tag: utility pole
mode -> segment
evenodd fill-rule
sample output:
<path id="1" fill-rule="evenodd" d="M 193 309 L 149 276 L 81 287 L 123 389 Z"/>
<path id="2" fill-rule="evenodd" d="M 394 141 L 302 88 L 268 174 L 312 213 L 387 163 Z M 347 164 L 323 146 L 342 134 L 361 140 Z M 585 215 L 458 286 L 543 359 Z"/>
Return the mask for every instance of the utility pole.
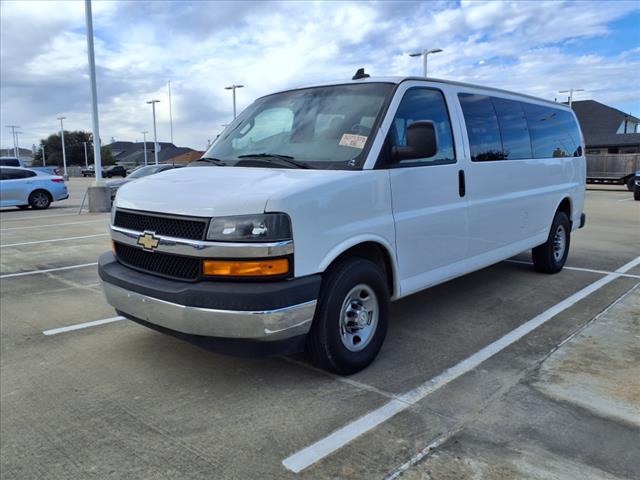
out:
<path id="1" fill-rule="evenodd" d="M 19 135 L 23 133 L 24 132 L 15 131 L 15 139 L 16 151 L 16 155 L 15 155 L 18 159 L 20 156 L 19 137 Z"/>
<path id="2" fill-rule="evenodd" d="M 44 143 L 41 144 L 42 158 L 43 162 L 43 166 L 46 166 L 46 162 L 45 147 Z"/>
<path id="3" fill-rule="evenodd" d="M 583 89 L 578 89 L 570 88 L 572 89 L 557 92 L 560 93 L 568 93 L 568 105 L 571 109 L 572 105 L 573 97 L 574 93 L 578 92 L 582 92 L 585 90 Z"/>
<path id="4" fill-rule="evenodd" d="M 235 120 L 236 116 L 236 89 L 242 88 L 245 86 L 243 85 L 233 84 L 233 85 L 225 87 L 223 87 L 227 90 L 232 90 L 233 96 L 233 117 Z"/>
<path id="5" fill-rule="evenodd" d="M 88 161 L 87 146 L 87 142 L 83 142 L 84 146 L 85 165 L 85 168 L 88 168 Z"/>
<path id="6" fill-rule="evenodd" d="M 156 121 L 155 108 L 155 104 L 160 102 L 160 100 L 153 100 L 145 102 L 152 105 L 153 119 L 154 141 L 154 150 L 155 164 L 158 165 L 158 145 L 157 138 Z"/>
<path id="7" fill-rule="evenodd" d="M 423 73 L 424 77 L 427 77 L 428 55 L 442 52 L 444 50 L 437 48 L 439 49 L 434 49 L 428 50 L 426 49 L 421 52 L 411 53 L 408 55 L 411 57 L 418 57 L 422 56 L 423 58 Z"/>
<path id="8" fill-rule="evenodd" d="M 68 179 L 67 168 L 66 157 L 66 153 L 64 137 L 64 133 L 63 120 L 67 118 L 65 117 L 57 117 L 58 120 L 60 120 L 60 125 L 61 141 L 62 145 L 63 163 L 63 174 L 66 179 Z M 97 171 L 96 174 L 97 176 Z"/>
<path id="9" fill-rule="evenodd" d="M 17 146 L 15 129 L 20 127 L 16 125 L 7 125 L 6 127 L 11 129 L 12 133 L 12 136 L 14 155 L 17 159 L 18 157 Z"/>
<path id="10" fill-rule="evenodd" d="M 173 135 L 172 114 L 172 109 L 171 88 L 171 83 L 169 79 L 168 84 L 168 89 L 169 103 L 170 123 L 170 136 L 171 142 L 173 145 Z"/>

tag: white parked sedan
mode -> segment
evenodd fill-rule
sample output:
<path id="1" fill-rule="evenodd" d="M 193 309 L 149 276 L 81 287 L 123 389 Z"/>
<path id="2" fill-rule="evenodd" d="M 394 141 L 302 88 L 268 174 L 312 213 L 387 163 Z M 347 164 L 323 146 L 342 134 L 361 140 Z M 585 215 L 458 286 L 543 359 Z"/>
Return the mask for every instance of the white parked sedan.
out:
<path id="1" fill-rule="evenodd" d="M 26 209 L 30 206 L 35 209 L 47 209 L 52 202 L 67 199 L 69 194 L 63 177 L 27 168 L 9 167 L 0 167 L 0 207 L 16 206 L 22 209 Z"/>

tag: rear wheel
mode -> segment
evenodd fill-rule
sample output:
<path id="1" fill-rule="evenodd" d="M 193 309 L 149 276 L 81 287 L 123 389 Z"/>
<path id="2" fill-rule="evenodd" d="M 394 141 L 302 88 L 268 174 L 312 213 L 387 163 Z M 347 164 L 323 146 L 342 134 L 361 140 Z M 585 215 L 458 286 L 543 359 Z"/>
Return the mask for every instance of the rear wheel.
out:
<path id="1" fill-rule="evenodd" d="M 556 273 L 562 270 L 566 261 L 569 252 L 571 227 L 569 219 L 565 212 L 558 211 L 554 218 L 547 241 L 543 244 L 537 247 L 532 250 L 532 255 L 534 266 L 536 270 L 544 273 Z"/>
<path id="2" fill-rule="evenodd" d="M 41 190 L 36 190 L 30 194 L 29 199 L 29 205 L 34 209 L 45 209 L 49 207 L 51 202 L 51 198 L 47 191 Z"/>
<path id="3" fill-rule="evenodd" d="M 389 293 L 385 277 L 380 268 L 374 263 L 364 259 L 350 258 L 341 261 L 329 270 L 325 276 L 314 321 L 308 337 L 307 348 L 313 362 L 321 368 L 344 375 L 352 374 L 363 369 L 373 362 L 379 351 L 386 335 L 389 312 Z"/>
<path id="4" fill-rule="evenodd" d="M 640 201 L 640 185 L 634 185 L 634 191 L 633 189 L 634 196 L 634 200 L 639 201 Z"/>

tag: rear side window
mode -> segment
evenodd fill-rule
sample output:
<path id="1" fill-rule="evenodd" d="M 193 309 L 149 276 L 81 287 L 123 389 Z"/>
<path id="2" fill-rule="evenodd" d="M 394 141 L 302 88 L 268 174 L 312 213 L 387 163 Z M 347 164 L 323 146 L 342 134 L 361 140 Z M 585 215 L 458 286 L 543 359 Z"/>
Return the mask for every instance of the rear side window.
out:
<path id="1" fill-rule="evenodd" d="M 462 93 L 458 95 L 463 112 L 473 161 L 537 158 L 569 157 L 582 155 L 581 138 L 579 128 L 571 112 L 562 109 L 488 96 Z"/>
<path id="2" fill-rule="evenodd" d="M 406 146 L 407 138 L 407 128 L 416 121 L 428 120 L 433 122 L 436 129 L 438 151 L 433 157 L 422 159 L 401 160 L 400 166 L 430 165 L 437 164 L 455 163 L 455 156 L 452 132 L 447 107 L 442 93 L 438 90 L 423 88 L 411 88 L 405 94 L 399 106 L 390 131 L 391 145 L 400 146 Z"/>
<path id="3" fill-rule="evenodd" d="M 578 156 L 582 155 L 581 139 L 577 124 L 572 114 L 567 111 L 539 105 L 522 103 L 530 130 L 534 158 L 541 158 L 566 157 Z"/>
<path id="4" fill-rule="evenodd" d="M 459 94 L 459 98 L 462 108 L 469 140 L 472 161 L 480 161 L 501 160 L 505 158 L 497 115 L 491 100 L 489 96 L 470 94 Z"/>
<path id="5" fill-rule="evenodd" d="M 491 99 L 497 115 L 502 141 L 502 150 L 504 159 L 521 159 L 532 158 L 532 152 L 531 141 L 527 122 L 521 102 L 493 97 Z"/>
<path id="6" fill-rule="evenodd" d="M 36 173 L 28 170 L 22 170 L 15 168 L 0 168 L 0 180 L 10 180 L 21 179 L 31 177 L 38 175 Z"/>

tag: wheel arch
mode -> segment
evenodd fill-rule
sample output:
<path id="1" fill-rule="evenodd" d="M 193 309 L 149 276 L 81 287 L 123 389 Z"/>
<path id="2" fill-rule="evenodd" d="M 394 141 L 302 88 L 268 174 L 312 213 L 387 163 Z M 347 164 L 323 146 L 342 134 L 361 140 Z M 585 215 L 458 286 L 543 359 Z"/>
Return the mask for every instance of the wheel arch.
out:
<path id="1" fill-rule="evenodd" d="M 333 248 L 325 257 L 320 266 L 319 271 L 324 272 L 337 262 L 346 257 L 355 257 L 364 258 L 372 261 L 380 266 L 386 278 L 390 293 L 392 298 L 400 295 L 397 266 L 393 248 L 387 241 L 380 237 L 374 236 L 360 236 L 348 240 Z"/>

